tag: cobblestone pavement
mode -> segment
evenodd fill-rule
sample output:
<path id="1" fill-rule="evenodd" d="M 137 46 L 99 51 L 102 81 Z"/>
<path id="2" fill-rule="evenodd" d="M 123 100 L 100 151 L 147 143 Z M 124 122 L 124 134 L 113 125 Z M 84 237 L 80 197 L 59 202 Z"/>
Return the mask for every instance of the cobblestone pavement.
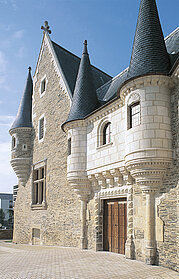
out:
<path id="1" fill-rule="evenodd" d="M 108 278 L 123 279 L 129 278 L 130 279 L 138 278 L 155 279 L 163 278 L 168 279 L 179 278 L 179 273 L 166 268 L 155 266 L 148 266 L 141 262 L 137 261 L 126 260 L 124 256 L 117 254 L 105 252 L 96 252 L 88 250 L 81 250 L 77 248 L 71 248 L 43 246 L 20 245 L 9 243 L 4 241 L 0 241 L 0 279 L 76 279 L 104 279 Z"/>

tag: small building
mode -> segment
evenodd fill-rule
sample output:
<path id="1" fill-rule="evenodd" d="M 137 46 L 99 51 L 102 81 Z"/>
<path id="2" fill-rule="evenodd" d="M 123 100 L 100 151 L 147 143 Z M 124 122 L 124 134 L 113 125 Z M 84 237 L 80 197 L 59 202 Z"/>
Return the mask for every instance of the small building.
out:
<path id="1" fill-rule="evenodd" d="M 18 189 L 18 185 L 14 185 L 13 188 L 13 206 L 15 202 L 16 201 Z"/>
<path id="2" fill-rule="evenodd" d="M 13 195 L 11 194 L 4 193 L 0 193 L 0 209 L 2 209 L 5 215 L 4 222 L 4 227 L 11 227 L 11 223 L 10 218 L 12 217 L 13 211 Z"/>

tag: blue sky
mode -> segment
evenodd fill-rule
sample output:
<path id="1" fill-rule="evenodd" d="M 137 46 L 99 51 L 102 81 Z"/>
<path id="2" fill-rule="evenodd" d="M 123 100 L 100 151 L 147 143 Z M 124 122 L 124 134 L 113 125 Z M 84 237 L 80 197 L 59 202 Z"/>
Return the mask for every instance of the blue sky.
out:
<path id="1" fill-rule="evenodd" d="M 77 55 L 81 56 L 84 38 L 88 40 L 88 46 L 90 55 L 91 63 L 109 74 L 115 76 L 129 65 L 137 18 L 140 0 L 0 0 L 0 32 L 1 36 L 0 43 L 0 192 L 12 192 L 12 186 L 17 183 L 17 179 L 9 163 L 10 157 L 10 137 L 8 131 L 12 122 L 16 115 L 25 84 L 28 66 L 32 66 L 32 74 L 34 73 L 42 40 L 42 31 L 40 28 L 47 19 L 52 30 L 51 39 L 65 48 Z M 164 35 L 165 37 L 178 26 L 178 0 L 158 0 L 157 2 Z"/>

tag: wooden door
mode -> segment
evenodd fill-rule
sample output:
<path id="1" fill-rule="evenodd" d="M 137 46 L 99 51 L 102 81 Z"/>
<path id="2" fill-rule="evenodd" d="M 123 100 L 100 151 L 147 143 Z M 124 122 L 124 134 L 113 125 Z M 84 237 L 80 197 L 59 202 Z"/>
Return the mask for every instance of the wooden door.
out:
<path id="1" fill-rule="evenodd" d="M 104 221 L 103 226 L 104 230 L 103 239 L 103 244 L 104 250 L 113 252 L 118 253 L 125 254 L 125 244 L 127 237 L 127 206 L 126 199 L 122 198 L 124 199 L 108 200 L 104 201 Z"/>

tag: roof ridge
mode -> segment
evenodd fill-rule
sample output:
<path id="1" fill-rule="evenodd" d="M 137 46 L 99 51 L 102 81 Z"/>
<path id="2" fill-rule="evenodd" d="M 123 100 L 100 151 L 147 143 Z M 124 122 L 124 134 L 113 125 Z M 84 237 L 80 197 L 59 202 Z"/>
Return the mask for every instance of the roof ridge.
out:
<path id="1" fill-rule="evenodd" d="M 164 38 L 165 41 L 175 34 L 178 30 L 179 32 L 179 26 L 168 35 Z"/>
<path id="2" fill-rule="evenodd" d="M 80 60 L 81 60 L 81 58 L 75 54 L 61 46 L 55 42 L 51 40 L 52 44 L 53 43 L 68 53 L 72 55 Z M 93 65 L 90 66 L 92 67 L 104 74 L 112 78 L 113 77 L 100 69 Z"/>
<path id="3" fill-rule="evenodd" d="M 103 88 L 109 83 L 110 83 L 116 79 L 121 76 L 126 72 L 127 72 L 127 71 L 129 68 L 129 66 L 126 68 L 121 72 L 114 77 L 110 80 L 98 88 L 97 89 L 96 91 L 98 91 L 98 90 Z"/>

